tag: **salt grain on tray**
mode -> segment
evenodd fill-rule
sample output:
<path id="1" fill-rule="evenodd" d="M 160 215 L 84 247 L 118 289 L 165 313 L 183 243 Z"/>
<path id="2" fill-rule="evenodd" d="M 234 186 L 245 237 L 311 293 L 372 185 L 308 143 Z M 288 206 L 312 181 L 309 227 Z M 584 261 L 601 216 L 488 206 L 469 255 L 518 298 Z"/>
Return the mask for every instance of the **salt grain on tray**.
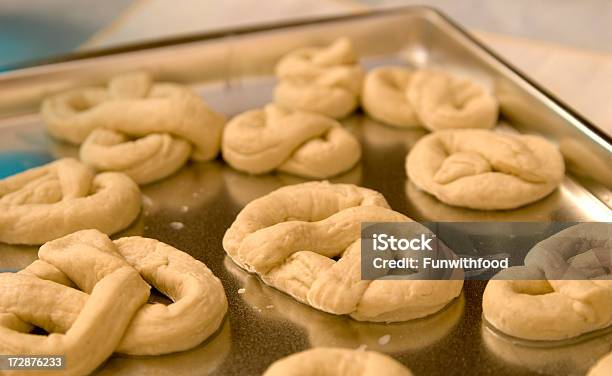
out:
<path id="1" fill-rule="evenodd" d="M 391 338 L 391 336 L 387 334 L 387 335 L 380 337 L 378 341 L 379 345 L 385 345 L 389 343 Z"/>
<path id="2" fill-rule="evenodd" d="M 180 229 L 184 228 L 184 224 L 181 222 L 171 222 L 169 225 L 172 229 L 176 230 L 180 230 Z"/>

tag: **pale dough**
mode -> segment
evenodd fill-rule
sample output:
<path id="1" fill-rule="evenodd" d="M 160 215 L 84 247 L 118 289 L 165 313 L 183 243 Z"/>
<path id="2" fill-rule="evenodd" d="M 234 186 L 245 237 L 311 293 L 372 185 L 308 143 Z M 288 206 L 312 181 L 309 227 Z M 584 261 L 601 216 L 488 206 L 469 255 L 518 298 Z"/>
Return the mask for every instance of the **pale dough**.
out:
<path id="1" fill-rule="evenodd" d="M 134 355 L 155 355 L 187 350 L 201 343 L 219 328 L 227 310 L 228 306 L 222 284 L 204 264 L 187 254 L 157 240 L 138 237 L 126 237 L 114 241 L 117 250 L 125 260 L 141 274 L 142 278 L 173 301 L 171 305 L 147 304 L 138 311 L 116 351 Z"/>
<path id="2" fill-rule="evenodd" d="M 263 376 L 350 376 L 358 375 L 363 376 L 376 376 L 380 375 L 391 376 L 412 376 L 410 370 L 394 359 L 386 355 L 372 351 L 319 347 L 293 354 L 276 361 L 264 372 Z"/>
<path id="3" fill-rule="evenodd" d="M 145 184 L 165 177 L 177 170 L 190 158 L 199 161 L 214 159 L 219 151 L 221 135 L 225 120 L 223 116 L 211 110 L 198 95 L 185 86 L 168 83 L 154 83 L 149 75 L 142 73 L 131 73 L 117 76 L 109 82 L 108 87 L 78 88 L 49 97 L 43 102 L 41 112 L 49 131 L 54 137 L 76 144 L 81 144 L 80 157 L 85 163 L 103 171 L 123 171 L 140 184 Z"/>
<path id="4" fill-rule="evenodd" d="M 496 278 L 488 283 L 483 296 L 483 314 L 487 321 L 497 329 L 511 336 L 533 340 L 560 340 L 575 337 L 585 333 L 609 327 L 612 323 L 612 281 L 609 273 L 612 251 L 609 230 L 611 225 L 604 223 L 585 223 L 568 228 L 539 243 L 531 249 L 525 259 L 525 266 L 509 268 L 499 273 Z"/>
<path id="5" fill-rule="evenodd" d="M 120 171 L 131 177 L 137 184 L 146 184 L 166 177 L 178 170 L 186 163 L 192 151 L 190 143 L 182 139 L 173 137 L 167 133 L 153 133 L 132 141 L 123 133 L 113 130 L 99 128 L 92 131 L 80 148 L 80 159 L 84 162 L 100 171 Z"/>
<path id="6" fill-rule="evenodd" d="M 41 244 L 48 241 L 82 229 L 94 228 L 108 234 L 112 234 L 129 226 L 139 214 L 141 206 L 141 195 L 138 187 L 126 174 L 116 173 L 103 173 L 96 175 L 86 166 L 76 160 L 67 158 L 58 160 L 43 166 L 31 169 L 13 176 L 0 180 L 0 241 L 12 244 Z"/>
<path id="7" fill-rule="evenodd" d="M 407 128 L 418 127 L 421 125 L 412 104 L 408 100 L 406 92 L 411 83 L 414 72 L 410 69 L 402 67 L 390 66 L 376 68 L 368 72 L 364 81 L 362 97 L 362 106 L 366 113 L 373 118 L 386 124 L 398 127 Z"/>
<path id="8" fill-rule="evenodd" d="M 68 360 L 68 374 L 88 374 L 115 351 L 136 355 L 156 355 L 186 350 L 198 345 L 218 329 L 227 310 L 227 303 L 221 283 L 205 265 L 182 252 L 156 240 L 137 237 L 122 238 L 113 242 L 105 235 L 96 230 L 84 230 L 47 243 L 40 248 L 39 259 L 19 273 L 0 273 L 0 333 L 3 339 L 0 350 L 4 354 L 64 354 Z M 145 304 L 149 295 L 149 286 L 146 281 L 173 300 L 173 304 Z M 53 334 L 47 336 L 30 335 L 33 324 Z"/>
<path id="9" fill-rule="evenodd" d="M 548 195 L 559 186 L 564 176 L 564 162 L 556 146 L 539 136 L 502 134 L 487 130 L 466 129 L 438 131 L 428 135 L 419 140 L 409 153 L 406 160 L 406 171 L 409 178 L 417 187 L 435 196 L 441 201 L 451 205 L 484 210 L 513 209 L 538 200 Z"/>
<path id="10" fill-rule="evenodd" d="M 612 279 L 612 234 L 612 224 L 603 222 L 586 222 L 569 227 L 538 243 L 529 251 L 525 258 L 525 265 L 536 267 L 543 271 L 547 279 L 579 280 L 584 279 Z"/>
<path id="11" fill-rule="evenodd" d="M 149 287 L 136 271 L 119 257 L 93 244 L 84 249 L 77 247 L 67 247 L 60 253 L 52 253 L 41 255 L 49 264 L 48 269 L 56 273 L 48 275 L 52 280 L 69 271 L 71 280 L 78 284 L 79 290 L 38 278 L 28 273 L 0 273 L 0 353 L 8 355 L 65 355 L 67 369 L 56 371 L 44 371 L 50 375 L 84 375 L 90 373 L 113 353 L 134 315 L 147 300 L 149 293 Z M 53 334 L 48 336 L 28 334 L 32 328 L 31 323 Z"/>
<path id="12" fill-rule="evenodd" d="M 425 69 L 417 71 L 412 77 L 406 93 L 409 102 L 413 107 L 422 125 L 429 130 L 436 130 L 454 128 L 494 128 L 498 115 L 498 103 L 495 97 L 488 93 L 482 88 L 471 81 L 458 79 L 445 72 Z"/>
<path id="13" fill-rule="evenodd" d="M 308 47 L 299 49 L 288 54 L 280 60 L 276 67 L 276 72 L 279 82 L 275 89 L 274 98 L 276 103 L 287 108 L 309 111 L 323 114 L 335 118 L 341 118 L 345 117 L 355 110 L 358 105 L 364 73 L 358 63 L 350 39 L 340 38 L 327 47 Z"/>
<path id="14" fill-rule="evenodd" d="M 223 245 L 229 256 L 242 268 L 258 274 L 264 282 L 292 296 L 299 301 L 329 313 L 349 315 L 357 320 L 382 322 L 403 321 L 426 316 L 440 310 L 461 293 L 463 280 L 440 281 L 428 280 L 361 280 L 360 257 L 360 223 L 365 222 L 388 222 L 411 221 L 408 217 L 391 210 L 383 196 L 378 192 L 348 184 L 331 184 L 327 182 L 310 182 L 281 188 L 248 204 L 239 214 L 224 236 Z M 340 256 L 339 262 L 331 259 Z"/>
<path id="15" fill-rule="evenodd" d="M 596 365 L 591 368 L 587 376 L 608 376 L 612 375 L 612 352 L 610 354 L 599 360 Z"/>
<path id="16" fill-rule="evenodd" d="M 287 110 L 271 103 L 263 109 L 250 110 L 233 118 L 227 125 L 223 135 L 222 146 L 222 154 L 226 162 L 236 169 L 255 174 L 259 174 L 276 170 L 308 178 L 324 178 L 333 176 L 348 170 L 358 162 L 361 156 L 361 148 L 357 139 L 336 121 L 323 115 L 301 111 Z"/>

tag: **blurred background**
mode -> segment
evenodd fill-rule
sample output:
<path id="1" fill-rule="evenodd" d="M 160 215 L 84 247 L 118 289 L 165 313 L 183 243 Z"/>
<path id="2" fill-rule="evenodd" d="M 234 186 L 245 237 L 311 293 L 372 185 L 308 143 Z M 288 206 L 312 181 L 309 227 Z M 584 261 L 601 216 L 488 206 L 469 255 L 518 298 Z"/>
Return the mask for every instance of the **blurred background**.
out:
<path id="1" fill-rule="evenodd" d="M 93 1 L 71 0 L 0 0 L 0 72 L 10 70 L 21 63 L 68 53 L 77 50 L 88 50 L 123 45 L 168 37 L 185 35 L 217 29 L 277 21 L 366 11 L 370 9 L 419 4 L 436 7 L 466 27 L 485 43 L 601 127 L 612 133 L 612 106 L 607 102 L 612 95 L 612 0 L 318 0 L 115 0 Z"/>
<path id="2" fill-rule="evenodd" d="M 426 1 L 398 0 L 229 0 L 217 1 L 185 0 L 115 0 L 93 1 L 69 0 L 0 0 L 0 65 L 4 66 L 64 53 L 77 49 L 117 45 L 170 36 L 195 33 L 218 28 L 296 18 L 352 12 L 372 7 L 386 7 L 402 5 L 423 4 L 439 8 L 468 28 L 604 52 L 612 52 L 612 0 L 430 0 Z"/>

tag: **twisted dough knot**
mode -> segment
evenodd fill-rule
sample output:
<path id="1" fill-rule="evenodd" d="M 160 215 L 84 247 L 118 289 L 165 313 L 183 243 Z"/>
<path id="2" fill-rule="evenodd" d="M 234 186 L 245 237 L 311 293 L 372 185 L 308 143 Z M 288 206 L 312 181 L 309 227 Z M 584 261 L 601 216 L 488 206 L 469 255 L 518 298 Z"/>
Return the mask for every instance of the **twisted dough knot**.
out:
<path id="1" fill-rule="evenodd" d="M 610 227 L 608 223 L 585 223 L 568 228 L 539 243 L 531 249 L 525 259 L 525 266 L 507 269 L 488 283 L 483 296 L 483 312 L 488 322 L 500 330 L 512 336 L 534 340 L 559 340 L 573 337 L 612 325 L 612 282 L 610 274 L 612 249 Z"/>
<path id="2" fill-rule="evenodd" d="M 140 213 L 141 195 L 137 185 L 126 175 L 118 173 L 105 173 L 94 175 L 89 168 L 76 160 L 67 158 L 55 161 L 44 166 L 34 168 L 10 177 L 0 180 L 0 241 L 12 244 L 40 244 L 76 231 L 88 228 L 95 228 L 108 234 L 114 233 L 127 227 Z"/>
<path id="3" fill-rule="evenodd" d="M 361 148 L 357 140 L 335 120 L 318 114 L 288 110 L 272 104 L 262 109 L 251 110 L 237 116 L 229 122 L 223 134 L 222 151 L 224 159 L 234 168 L 251 173 L 258 174 L 277 170 L 309 178 L 326 178 L 348 170 L 358 162 L 361 156 Z"/>
<path id="4" fill-rule="evenodd" d="M 90 87 L 71 90 L 51 97 L 43 102 L 42 115 L 51 134 L 57 138 L 77 144 L 83 143 L 79 155 L 85 163 L 103 171 L 123 171 L 138 183 L 145 184 L 165 177 L 179 169 L 190 158 L 200 161 L 212 159 L 218 154 L 221 134 L 225 120 L 223 116 L 212 111 L 196 93 L 181 85 L 166 83 L 153 83 L 150 76 L 143 73 L 132 73 L 118 76 L 112 79 L 107 88 Z"/>
<path id="5" fill-rule="evenodd" d="M 467 80 L 459 80 L 443 72 L 428 70 L 421 70 L 416 72 L 412 78 L 406 93 L 408 99 L 423 126 L 430 130 L 436 130 L 452 128 L 493 128 L 496 124 L 498 113 L 498 104 L 496 99 L 474 83 Z"/>
<path id="6" fill-rule="evenodd" d="M 408 100 L 406 92 L 413 81 L 414 74 L 412 70 L 401 67 L 380 67 L 369 71 L 365 78 L 364 82 L 362 98 L 362 105 L 367 114 L 373 118 L 386 124 L 401 127 L 417 127 L 421 125 L 413 106 Z"/>
<path id="7" fill-rule="evenodd" d="M 466 129 L 467 130 L 448 130 L 435 132 L 420 139 L 410 152 L 406 161 L 406 170 L 410 180 L 419 188 L 435 196 L 440 200 L 448 204 L 476 209 L 492 210 L 499 209 L 512 209 L 540 199 L 553 191 L 562 181 L 564 174 L 564 166 L 562 156 L 554 145 L 539 136 L 502 134 L 491 131 Z"/>
<path id="8" fill-rule="evenodd" d="M 538 243 L 530 250 L 525 259 L 525 265 L 536 267 L 543 271 L 547 279 L 551 280 L 558 279 L 612 279 L 612 225 L 605 223 L 584 223 L 569 227 Z"/>
<path id="9" fill-rule="evenodd" d="M 135 355 L 155 355 L 186 350 L 199 344 L 217 330 L 228 308 L 221 283 L 206 266 L 185 253 L 156 240 L 138 237 L 130 237 L 112 241 L 98 230 L 84 230 L 47 243 L 40 248 L 39 259 L 19 273 L 0 273 L 0 353 L 15 355 L 65 355 L 68 368 L 62 374 L 81 375 L 91 372 L 115 351 Z M 172 299 L 172 305 L 146 304 L 149 294 L 148 283 Z M 34 325 L 52 333 L 48 336 L 29 334 Z"/>
<path id="10" fill-rule="evenodd" d="M 429 281 L 411 280 L 393 281 L 377 280 L 373 281 L 361 280 L 360 226 L 362 222 L 388 222 L 411 221 L 408 217 L 391 210 L 383 196 L 378 192 L 348 184 L 331 184 L 327 182 L 310 182 L 281 188 L 248 204 L 241 212 L 226 233 L 223 240 L 224 249 L 236 264 L 249 271 L 257 273 L 265 283 L 286 293 L 303 303 L 333 314 L 347 314 L 360 321 L 402 321 L 425 316 L 438 311 L 460 293 L 463 281 Z"/>
<path id="11" fill-rule="evenodd" d="M 309 111 L 323 114 L 335 118 L 342 118 L 354 111 L 357 106 L 364 74 L 362 69 L 358 64 L 350 40 L 342 37 L 326 48 L 312 47 L 302 48 L 292 52 L 282 58 L 276 67 L 276 74 L 280 81 L 275 89 L 274 96 L 275 102 L 287 108 Z"/>
<path id="12" fill-rule="evenodd" d="M 354 375 L 369 376 L 383 375 L 390 376 L 412 376 L 411 371 L 391 357 L 380 353 L 371 351 L 327 347 L 319 347 L 296 353 L 276 361 L 264 372 L 263 376 L 316 376 L 320 375 L 331 376 L 350 376 Z"/>

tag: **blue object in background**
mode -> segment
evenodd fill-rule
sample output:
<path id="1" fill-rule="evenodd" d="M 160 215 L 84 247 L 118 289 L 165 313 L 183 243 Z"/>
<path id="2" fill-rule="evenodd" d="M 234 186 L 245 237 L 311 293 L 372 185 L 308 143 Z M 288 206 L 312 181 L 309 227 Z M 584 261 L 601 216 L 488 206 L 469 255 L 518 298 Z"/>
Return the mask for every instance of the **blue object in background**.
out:
<path id="1" fill-rule="evenodd" d="M 36 151 L 28 152 L 30 151 L 11 151 L 7 152 L 0 152 L 0 179 L 13 175 L 28 169 L 46 164 L 55 159 L 52 155 L 44 152 Z"/>
<path id="2" fill-rule="evenodd" d="M 0 72 L 8 69 L 5 67 L 65 54 L 75 50 L 90 38 L 99 30 L 108 24 L 131 4 L 133 0 L 116 0 L 94 1 L 70 0 L 0 0 Z"/>
<path id="3" fill-rule="evenodd" d="M 87 37 L 80 31 L 67 24 L 58 24 L 50 20 L 24 15 L 11 15 L 1 14 L 0 19 L 0 61 L 0 66 L 5 66 L 36 59 L 39 59 L 69 52 L 79 46 Z"/>

